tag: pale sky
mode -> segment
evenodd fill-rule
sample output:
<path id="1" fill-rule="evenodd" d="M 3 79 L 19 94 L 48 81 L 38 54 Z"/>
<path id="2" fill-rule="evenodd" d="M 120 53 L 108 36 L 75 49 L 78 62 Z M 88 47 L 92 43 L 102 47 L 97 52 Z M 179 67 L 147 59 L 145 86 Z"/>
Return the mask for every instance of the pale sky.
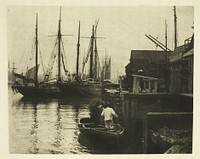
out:
<path id="1" fill-rule="evenodd" d="M 67 65 L 70 72 L 75 72 L 77 35 L 78 27 L 78 21 L 81 20 L 81 36 L 91 36 L 92 25 L 96 22 L 94 21 L 99 18 L 99 22 L 97 35 L 107 38 L 98 40 L 98 45 L 100 60 L 105 54 L 105 49 L 107 49 L 107 53 L 112 57 L 112 78 L 116 77 L 117 73 L 121 74 L 125 74 L 125 67 L 129 61 L 131 50 L 141 49 L 142 50 L 155 50 L 156 48 L 155 44 L 145 37 L 145 34 L 150 34 L 155 37 L 157 37 L 164 45 L 165 41 L 165 19 L 168 24 L 168 47 L 173 50 L 174 26 L 173 6 L 133 6 L 127 7 L 123 6 L 103 7 L 78 7 L 76 6 L 72 7 L 62 6 L 62 34 L 73 34 L 73 37 L 63 37 L 65 51 L 67 58 Z M 39 42 L 43 60 L 45 67 L 47 67 L 55 40 L 55 37 L 48 37 L 48 35 L 53 35 L 57 34 L 59 13 L 59 6 L 46 7 L 22 6 L 10 6 L 7 11 L 8 35 L 8 56 L 11 62 L 15 62 L 17 68 L 23 68 L 26 62 L 21 60 L 23 55 L 29 54 L 32 45 L 35 32 L 35 16 L 37 12 L 39 16 Z M 192 28 L 194 20 L 194 8 L 189 6 L 187 7 L 177 6 L 178 45 L 184 44 L 184 40 L 192 36 L 193 32 Z M 81 39 L 81 54 L 80 60 L 82 61 L 84 50 L 87 51 L 89 39 Z"/>

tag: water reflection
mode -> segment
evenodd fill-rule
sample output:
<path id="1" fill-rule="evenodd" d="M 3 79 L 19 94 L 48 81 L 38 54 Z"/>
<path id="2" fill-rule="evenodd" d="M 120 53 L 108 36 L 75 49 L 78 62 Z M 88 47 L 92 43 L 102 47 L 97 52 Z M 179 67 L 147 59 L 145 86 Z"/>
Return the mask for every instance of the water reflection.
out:
<path id="1" fill-rule="evenodd" d="M 33 120 L 33 124 L 32 124 L 30 133 L 31 137 L 30 139 L 30 143 L 32 143 L 32 144 L 29 150 L 30 153 L 34 153 L 34 154 L 38 153 L 39 149 L 37 146 L 38 142 L 38 138 L 37 134 L 38 128 L 37 113 L 37 105 L 34 105 L 33 108 L 33 112 L 32 116 Z"/>
<path id="2" fill-rule="evenodd" d="M 81 144 L 78 140 L 80 133 L 78 129 L 78 123 L 80 118 L 90 116 L 90 111 L 89 107 L 97 100 L 85 99 L 76 100 L 74 99 L 42 99 L 38 98 L 34 99 L 20 98 L 13 103 L 15 97 L 11 96 L 10 101 L 10 108 L 9 112 L 10 120 L 10 153 L 14 153 L 49 154 L 77 154 L 92 153 L 87 147 Z"/>
<path id="3" fill-rule="evenodd" d="M 10 153 L 27 154 L 93 154 L 113 154 L 126 153 L 122 147 L 119 149 L 115 149 L 111 147 L 106 147 L 106 145 L 97 143 L 87 138 L 81 134 L 78 128 L 78 123 L 80 118 L 89 117 L 90 113 L 91 106 L 101 99 L 97 98 L 81 98 L 75 99 L 71 98 L 61 99 L 51 99 L 33 98 L 29 99 L 11 95 L 9 101 L 10 101 L 9 114 L 10 119 L 9 122 L 10 135 L 9 140 Z"/>

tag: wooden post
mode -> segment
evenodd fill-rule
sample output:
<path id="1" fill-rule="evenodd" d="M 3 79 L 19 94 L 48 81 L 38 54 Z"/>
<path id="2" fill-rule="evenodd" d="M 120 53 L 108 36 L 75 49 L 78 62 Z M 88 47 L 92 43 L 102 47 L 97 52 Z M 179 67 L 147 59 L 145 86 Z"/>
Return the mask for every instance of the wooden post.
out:
<path id="1" fill-rule="evenodd" d="M 120 94 L 122 90 L 122 76 L 120 76 L 119 79 L 119 85 L 120 83 L 119 88 L 120 86 L 119 90 Z"/>
<path id="2" fill-rule="evenodd" d="M 148 81 L 149 87 L 149 94 L 151 91 L 151 81 L 150 80 Z"/>
<path id="3" fill-rule="evenodd" d="M 140 88 L 140 78 L 137 78 L 136 87 L 136 91 L 137 93 L 141 91 L 139 90 Z"/>
<path id="4" fill-rule="evenodd" d="M 137 84 L 137 79 L 136 81 L 137 77 L 133 77 L 133 90 L 131 91 L 136 92 L 137 90 L 136 86 Z"/>
<path id="5" fill-rule="evenodd" d="M 157 85 L 158 81 L 156 79 L 154 83 L 155 84 L 155 88 L 153 89 L 155 89 L 155 93 L 157 93 Z"/>
<path id="6" fill-rule="evenodd" d="M 146 90 L 146 81 L 144 81 L 144 90 Z"/>

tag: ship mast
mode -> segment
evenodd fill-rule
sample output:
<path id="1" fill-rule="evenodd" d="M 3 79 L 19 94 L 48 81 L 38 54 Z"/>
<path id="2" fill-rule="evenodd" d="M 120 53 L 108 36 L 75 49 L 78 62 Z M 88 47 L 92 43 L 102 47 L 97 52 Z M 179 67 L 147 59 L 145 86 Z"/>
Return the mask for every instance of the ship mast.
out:
<path id="1" fill-rule="evenodd" d="M 61 35 L 62 37 L 61 32 L 61 6 L 60 8 L 60 15 L 59 19 L 58 34 L 57 36 L 58 40 L 58 82 L 62 81 L 61 80 L 61 68 L 60 70 L 61 64 Z"/>
<path id="2" fill-rule="evenodd" d="M 79 72 L 79 61 L 80 47 L 80 20 L 79 22 L 79 26 L 78 33 L 78 37 L 77 50 L 77 56 L 76 69 L 76 74 L 78 80 Z"/>
<path id="3" fill-rule="evenodd" d="M 93 78 L 93 51 L 94 45 L 93 47 L 94 43 L 94 24 L 92 27 L 92 31 L 91 42 L 90 55 L 90 78 Z"/>
<path id="4" fill-rule="evenodd" d="M 165 19 L 165 48 L 167 52 L 168 43 L 167 42 L 168 37 L 167 36 L 168 32 L 167 34 L 167 23 Z"/>
<path id="5" fill-rule="evenodd" d="M 177 47 L 177 21 L 176 10 L 176 6 L 174 6 L 174 49 L 178 48 Z"/>
<path id="6" fill-rule="evenodd" d="M 99 20 L 97 21 L 95 27 L 93 24 L 92 29 L 92 36 L 88 38 L 90 38 L 90 40 L 89 47 L 87 55 L 85 60 L 83 64 L 82 74 L 84 71 L 85 65 L 87 62 L 90 56 L 90 61 L 89 74 L 89 78 L 96 78 L 97 74 L 97 62 L 98 58 L 97 43 L 96 39 L 99 38 L 105 38 L 103 37 L 97 37 L 96 35 L 97 27 Z M 89 37 L 85 37 L 83 38 L 87 38 Z M 94 64 L 95 66 L 92 65 Z M 100 67 L 100 64 L 99 65 Z"/>
<path id="7" fill-rule="evenodd" d="M 95 46 L 94 51 L 95 54 L 93 55 L 95 55 L 94 60 L 94 76 L 96 80 L 98 78 L 98 74 L 97 63 L 98 54 L 97 47 L 97 41 L 95 37 L 94 43 L 95 41 L 95 45 L 94 48 Z"/>
<path id="8" fill-rule="evenodd" d="M 36 37 L 35 41 L 36 49 L 35 64 L 36 65 L 35 78 L 35 85 L 37 88 L 38 84 L 38 14 L 36 14 L 36 30 L 35 28 L 36 32 Z"/>
<path id="9" fill-rule="evenodd" d="M 98 67 L 98 57 L 97 42 L 97 27 L 99 22 L 99 18 L 96 22 L 94 32 L 94 71 L 93 69 L 94 73 L 94 79 L 97 80 L 98 78 L 98 70 L 99 72 Z M 100 64 L 99 67 L 100 69 Z"/>

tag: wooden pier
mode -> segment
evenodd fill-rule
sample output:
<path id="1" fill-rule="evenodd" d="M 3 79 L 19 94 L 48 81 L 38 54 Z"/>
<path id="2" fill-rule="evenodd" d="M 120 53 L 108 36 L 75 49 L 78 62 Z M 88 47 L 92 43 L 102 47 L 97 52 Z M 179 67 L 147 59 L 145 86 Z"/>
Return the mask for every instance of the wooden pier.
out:
<path id="1" fill-rule="evenodd" d="M 136 93 L 125 91 L 118 91 L 115 89 L 104 89 L 102 93 L 103 100 L 106 102 L 110 102 L 114 109 L 117 113 L 119 115 L 119 119 L 121 123 L 125 128 L 127 133 L 127 141 L 130 145 L 136 143 L 142 147 L 139 153 L 148 153 L 148 148 L 149 144 L 147 144 L 147 140 L 145 140 L 146 133 L 148 132 L 146 122 L 149 118 L 148 117 L 148 113 L 152 112 L 153 113 L 166 113 L 170 116 L 175 113 L 193 112 L 193 97 L 189 95 L 180 94 L 160 93 L 156 93 L 156 91 L 149 93 Z M 177 122 L 176 117 L 179 118 L 179 115 L 173 115 L 174 122 Z M 159 121 L 162 117 L 161 114 Z"/>

